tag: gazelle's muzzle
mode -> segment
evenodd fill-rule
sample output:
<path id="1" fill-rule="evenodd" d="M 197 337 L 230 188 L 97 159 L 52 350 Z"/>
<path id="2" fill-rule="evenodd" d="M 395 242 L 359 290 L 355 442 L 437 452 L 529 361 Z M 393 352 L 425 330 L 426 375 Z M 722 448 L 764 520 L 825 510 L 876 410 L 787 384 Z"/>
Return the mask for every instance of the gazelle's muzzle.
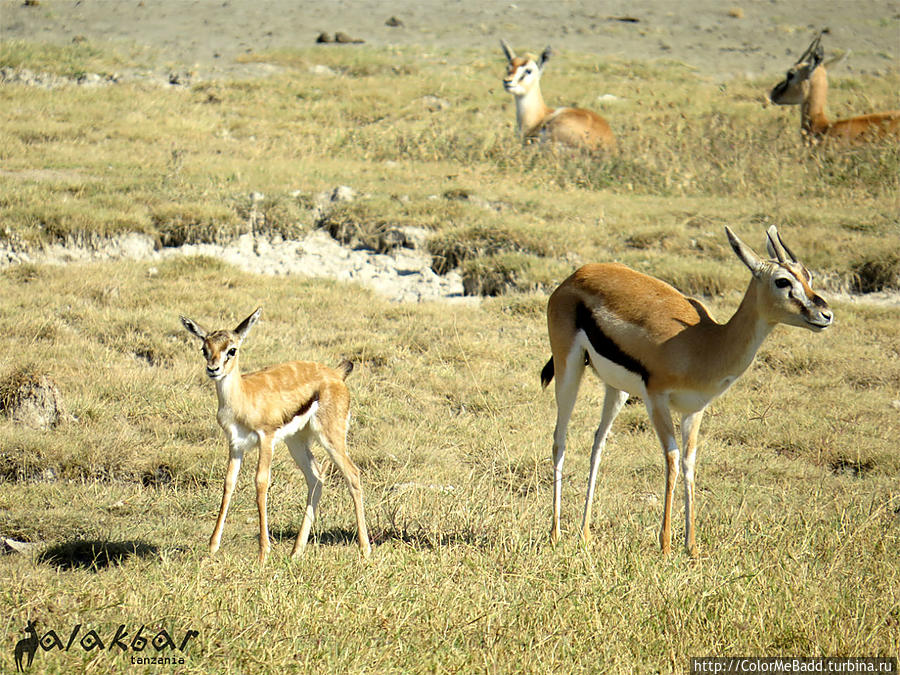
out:
<path id="1" fill-rule="evenodd" d="M 225 373 L 223 365 L 211 366 L 207 365 L 206 369 L 206 373 L 209 378 L 215 380 L 221 379 Z"/>
<path id="2" fill-rule="evenodd" d="M 833 323 L 833 313 L 828 307 L 826 302 L 820 296 L 816 295 L 813 302 L 818 306 L 813 310 L 809 311 L 806 319 L 811 329 L 818 332 L 827 328 Z"/>

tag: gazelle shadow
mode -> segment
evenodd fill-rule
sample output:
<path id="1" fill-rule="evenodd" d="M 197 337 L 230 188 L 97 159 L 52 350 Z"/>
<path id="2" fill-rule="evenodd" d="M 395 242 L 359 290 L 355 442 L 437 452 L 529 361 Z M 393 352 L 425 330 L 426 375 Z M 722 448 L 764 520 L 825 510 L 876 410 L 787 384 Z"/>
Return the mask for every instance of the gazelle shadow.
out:
<path id="1" fill-rule="evenodd" d="M 357 540 L 357 534 L 355 529 L 343 528 L 333 528 L 329 530 L 310 533 L 309 543 L 333 546 L 354 545 Z M 275 528 L 270 530 L 270 535 L 273 540 L 277 542 L 293 542 L 296 538 L 299 532 L 297 528 L 286 527 L 288 528 Z"/>
<path id="2" fill-rule="evenodd" d="M 389 542 L 399 542 L 421 550 L 432 550 L 456 544 L 463 544 L 481 548 L 490 547 L 488 536 L 469 532 L 448 532 L 438 534 L 393 527 L 380 529 L 370 527 L 370 538 L 373 546 L 379 546 Z M 355 545 L 358 536 L 355 529 L 338 527 L 311 533 L 309 543 L 330 546 Z M 287 541 L 292 542 L 298 534 L 298 528 L 284 528 L 269 531 L 273 540 L 279 542 Z"/>
<path id="3" fill-rule="evenodd" d="M 119 541 L 115 542 L 98 540 L 75 540 L 54 545 L 41 552 L 37 558 L 38 562 L 51 565 L 61 570 L 84 569 L 96 572 L 112 565 L 118 565 L 135 556 L 145 558 L 159 555 L 159 546 L 141 541 Z"/>

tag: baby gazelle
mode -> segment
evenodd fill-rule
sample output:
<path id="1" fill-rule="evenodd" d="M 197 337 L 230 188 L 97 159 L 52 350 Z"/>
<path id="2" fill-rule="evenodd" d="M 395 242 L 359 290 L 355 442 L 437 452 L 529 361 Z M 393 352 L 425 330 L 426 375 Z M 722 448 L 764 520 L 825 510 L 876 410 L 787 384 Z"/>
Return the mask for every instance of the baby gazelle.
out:
<path id="1" fill-rule="evenodd" d="M 296 361 L 272 366 L 247 374 L 241 374 L 238 361 L 239 349 L 248 332 L 258 319 L 262 309 L 258 309 L 233 329 L 208 332 L 191 319 L 180 317 L 185 328 L 202 341 L 202 352 L 206 362 L 206 374 L 215 382 L 218 399 L 217 420 L 228 440 L 230 455 L 219 514 L 209 544 L 210 553 L 215 553 L 219 548 L 226 515 L 245 450 L 258 446 L 259 456 L 256 478 L 257 503 L 259 516 L 259 562 L 264 562 L 269 550 L 266 503 L 274 443 L 284 440 L 295 462 L 304 473 L 308 489 L 307 503 L 301 528 L 293 548 L 292 556 L 298 555 L 306 545 L 322 489 L 320 470 L 309 446 L 316 439 L 324 448 L 345 477 L 355 506 L 359 545 L 364 558 L 371 554 L 364 514 L 360 472 L 346 452 L 346 437 L 349 420 L 350 397 L 344 381 L 353 368 L 352 363 L 344 360 L 336 370 L 317 363 Z"/>
<path id="2" fill-rule="evenodd" d="M 517 131 L 522 140 L 537 139 L 588 150 L 614 150 L 616 145 L 615 138 L 606 120 L 590 110 L 564 107 L 553 109 L 545 104 L 540 87 L 540 79 L 545 65 L 552 53 L 548 45 L 537 61 L 529 55 L 517 57 L 509 45 L 501 39 L 501 47 L 508 62 L 507 73 L 503 81 L 505 90 L 514 96 L 516 104 Z"/>
<path id="3" fill-rule="evenodd" d="M 825 116 L 825 110 L 828 86 L 826 67 L 824 60 L 824 50 L 821 44 L 822 32 L 819 32 L 805 51 L 787 73 L 785 78 L 771 90 L 769 97 L 773 103 L 781 105 L 801 105 L 801 131 L 809 141 L 831 139 L 847 142 L 874 140 L 890 135 L 900 135 L 900 110 L 864 115 L 832 122 Z"/>
<path id="4" fill-rule="evenodd" d="M 701 418 L 707 406 L 732 385 L 750 364 L 764 339 L 779 322 L 818 332 L 831 325 L 833 316 L 826 302 L 810 288 L 811 274 L 785 245 L 773 225 L 767 232 L 768 251 L 773 260 L 764 260 L 726 228 L 732 249 L 753 275 L 737 312 L 724 325 L 714 321 L 702 304 L 661 281 L 618 264 L 590 264 L 579 269 L 556 289 L 549 299 L 547 314 L 552 357 L 540 374 L 544 387 L 556 376 L 557 421 L 553 437 L 554 487 L 551 541 L 559 538 L 561 481 L 567 430 L 585 368 L 590 367 L 606 385 L 602 419 L 594 437 L 582 529 L 583 539 L 588 540 L 595 481 L 601 454 L 611 425 L 630 394 L 642 398 L 665 455 L 666 471 L 664 511 L 659 539 L 663 554 L 671 551 L 671 509 L 679 467 L 679 450 L 671 415 L 673 410 L 680 413 L 683 458 L 686 547 L 692 556 L 697 554 L 694 524 L 694 469 Z"/>

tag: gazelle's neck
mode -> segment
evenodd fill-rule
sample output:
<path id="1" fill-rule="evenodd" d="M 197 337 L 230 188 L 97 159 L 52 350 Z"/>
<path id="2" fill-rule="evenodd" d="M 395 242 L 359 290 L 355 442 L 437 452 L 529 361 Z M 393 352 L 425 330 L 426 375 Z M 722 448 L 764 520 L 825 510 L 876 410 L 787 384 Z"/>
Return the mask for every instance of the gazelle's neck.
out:
<path id="1" fill-rule="evenodd" d="M 552 111 L 545 103 L 538 82 L 536 85 L 523 95 L 515 97 L 516 103 L 516 109 L 517 127 L 520 137 L 524 138 L 531 134 Z"/>
<path id="2" fill-rule="evenodd" d="M 762 343 L 771 332 L 775 326 L 760 314 L 758 299 L 758 282 L 752 278 L 739 307 L 729 321 L 721 326 L 722 335 L 710 346 L 709 363 L 718 363 L 723 375 L 737 377 L 745 371 L 753 360 Z"/>
<path id="3" fill-rule="evenodd" d="M 801 107 L 801 124 L 804 131 L 814 134 L 823 134 L 831 124 L 825 114 L 825 109 L 828 86 L 826 70 L 821 64 L 812 73 L 807 82 L 807 89 Z"/>
<path id="4" fill-rule="evenodd" d="M 225 376 L 220 379 L 215 381 L 219 410 L 220 411 L 227 409 L 233 410 L 234 402 L 243 395 L 243 380 L 240 370 L 239 363 L 235 360 L 233 367 Z"/>

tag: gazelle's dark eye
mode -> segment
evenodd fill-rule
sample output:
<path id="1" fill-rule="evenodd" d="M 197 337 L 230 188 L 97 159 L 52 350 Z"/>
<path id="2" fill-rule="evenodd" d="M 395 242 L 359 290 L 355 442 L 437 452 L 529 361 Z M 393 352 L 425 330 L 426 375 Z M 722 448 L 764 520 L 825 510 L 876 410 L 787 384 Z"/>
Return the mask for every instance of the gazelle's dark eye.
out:
<path id="1" fill-rule="evenodd" d="M 237 351 L 237 347 L 231 347 L 227 352 L 227 357 L 230 358 L 234 357 Z"/>
<path id="2" fill-rule="evenodd" d="M 787 288 L 792 286 L 792 282 L 789 279 L 781 277 L 783 278 L 778 278 L 774 281 L 774 285 L 778 288 Z"/>
<path id="3" fill-rule="evenodd" d="M 532 68 L 529 67 L 525 69 L 524 73 L 527 75 L 529 75 L 533 73 Z"/>

